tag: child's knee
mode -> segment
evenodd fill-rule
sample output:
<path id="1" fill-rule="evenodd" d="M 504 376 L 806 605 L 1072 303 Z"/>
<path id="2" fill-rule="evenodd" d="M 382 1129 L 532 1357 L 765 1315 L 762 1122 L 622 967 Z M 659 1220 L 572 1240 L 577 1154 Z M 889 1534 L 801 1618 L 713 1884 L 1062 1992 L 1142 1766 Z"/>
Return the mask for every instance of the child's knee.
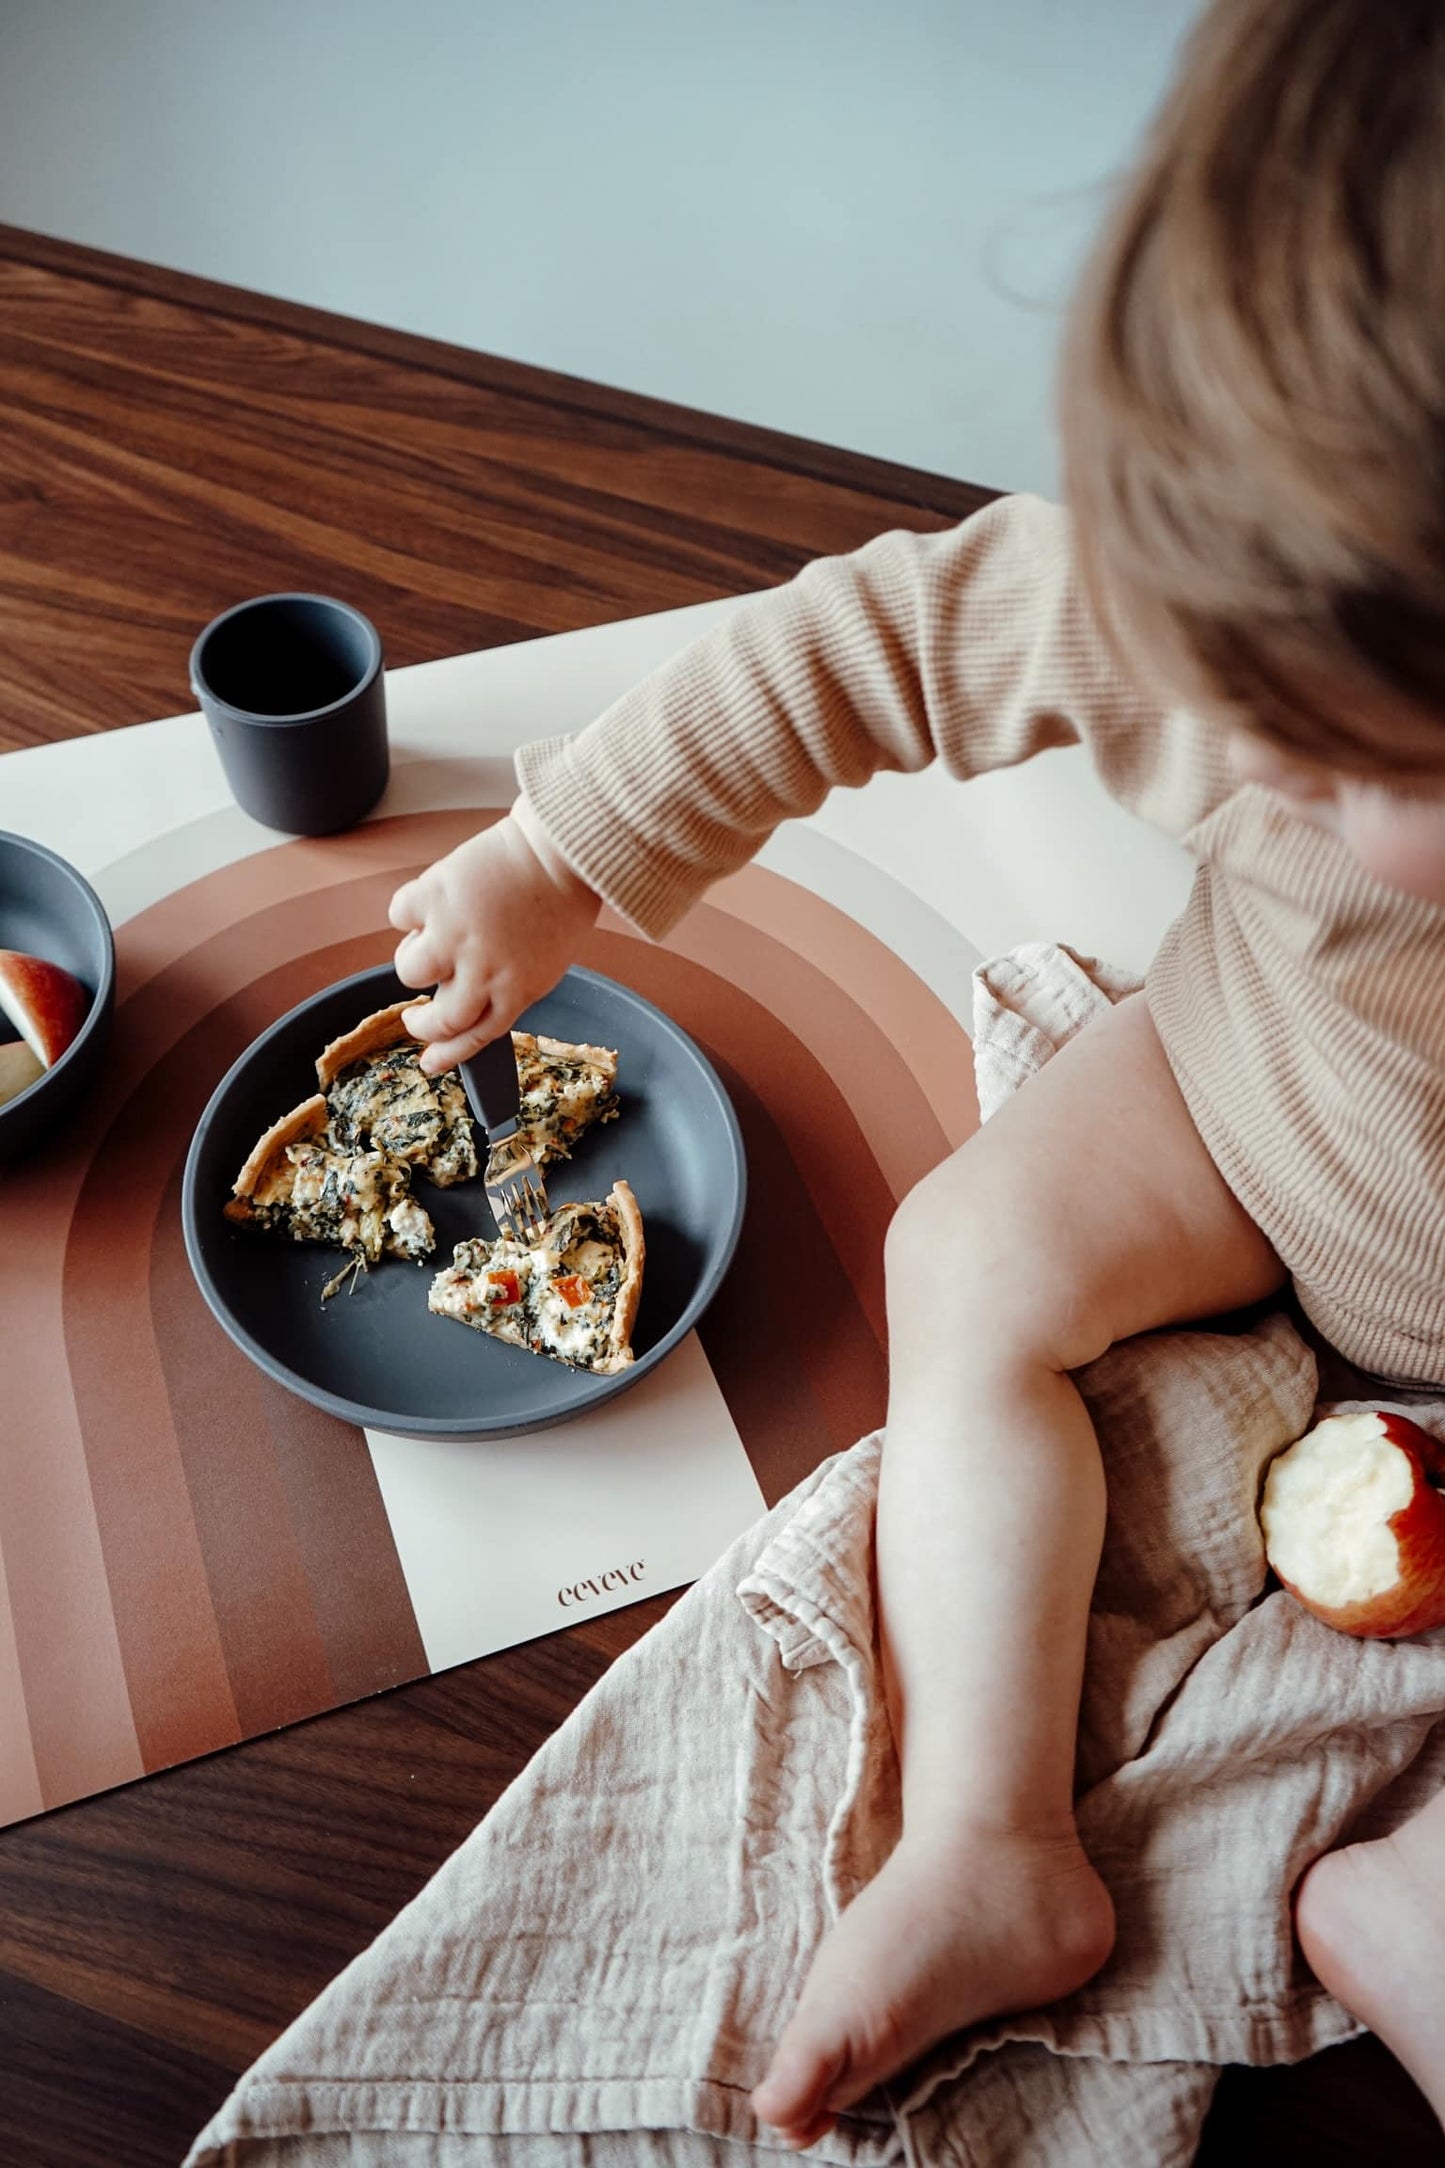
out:
<path id="1" fill-rule="evenodd" d="M 885 1240 L 885 1273 L 891 1317 L 901 1308 L 928 1318 L 939 1332 L 959 1340 L 1007 1349 L 1014 1360 L 1034 1354 L 1049 1363 L 1072 1296 L 1056 1267 L 1055 1246 L 1026 1196 L 996 1175 L 981 1152 L 970 1158 L 967 1147 L 927 1175 L 896 1208 Z"/>

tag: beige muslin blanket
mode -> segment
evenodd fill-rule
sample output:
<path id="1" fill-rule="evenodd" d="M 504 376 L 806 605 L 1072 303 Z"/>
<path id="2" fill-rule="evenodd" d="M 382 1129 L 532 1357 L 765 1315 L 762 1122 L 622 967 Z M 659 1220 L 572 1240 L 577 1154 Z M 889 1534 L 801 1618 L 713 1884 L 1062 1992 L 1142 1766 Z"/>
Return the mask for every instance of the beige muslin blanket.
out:
<path id="1" fill-rule="evenodd" d="M 891 1848 L 899 1828 L 896 1774 L 877 1672 L 869 1563 L 879 1439 L 872 1435 L 819 1470 L 750 1531 L 595 1688 L 430 1885 L 246 2074 L 188 2159 L 281 2168 L 712 2168 L 776 2152 L 747 2109 L 814 1945 Z M 819 2161 L 971 2168 L 1161 2168 L 1190 2161 L 1220 2063 L 1293 2061 L 1358 2029 L 1308 1975 L 1290 1940 L 1290 1891 L 1306 1864 L 1344 1834 L 1392 1827 L 1445 1780 L 1445 1632 L 1400 1645 L 1349 1641 L 1318 1624 L 1267 1581 L 1254 1507 L 1263 1465 L 1309 1425 L 1318 1390 L 1315 1358 L 1284 1313 L 1241 1330 L 1158 1333 L 1120 1346 L 1079 1376 L 1107 1458 L 1110 1513 L 1091 1623 L 1078 1761 L 1080 1829 L 1117 1905 L 1118 1947 L 1102 1973 L 1066 2001 L 952 2038 L 811 2150 Z M 985 1115 L 1106 1002 L 1133 984 L 1058 948 L 1029 948 L 978 975 L 976 1056 Z M 1410 1412 L 1445 1436 L 1445 1397 Z"/>

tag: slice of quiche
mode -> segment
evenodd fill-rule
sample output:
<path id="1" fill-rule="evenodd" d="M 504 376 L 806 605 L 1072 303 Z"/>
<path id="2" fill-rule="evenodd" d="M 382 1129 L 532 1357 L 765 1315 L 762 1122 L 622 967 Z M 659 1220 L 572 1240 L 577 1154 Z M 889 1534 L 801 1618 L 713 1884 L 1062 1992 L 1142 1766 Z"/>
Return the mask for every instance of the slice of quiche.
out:
<path id="1" fill-rule="evenodd" d="M 617 1050 L 514 1031 L 511 1035 L 518 1062 L 521 1119 L 535 1163 L 544 1165 L 570 1157 L 573 1146 L 586 1129 L 617 1117 Z"/>
<path id="2" fill-rule="evenodd" d="M 428 1309 L 518 1346 L 600 1374 L 616 1373 L 633 1363 L 631 1340 L 641 1293 L 645 1248 L 641 1216 L 630 1185 L 619 1179 L 604 1202 L 563 1204 L 555 1211 L 539 1244 L 530 1246 L 505 1240 L 472 1239 L 456 1245 L 453 1264 L 438 1274 L 428 1295 Z"/>
<path id="3" fill-rule="evenodd" d="M 476 1176 L 478 1164 L 472 1119 L 455 1070 L 430 1078 L 419 1067 L 420 1046 L 402 1023 L 403 1011 L 414 1004 L 408 999 L 367 1017 L 350 1032 L 330 1043 L 316 1060 L 318 1083 L 329 1110 L 332 1136 L 339 1147 L 356 1150 L 374 1149 L 411 1165 L 419 1165 L 438 1186 L 446 1187 Z"/>
<path id="4" fill-rule="evenodd" d="M 224 1211 L 227 1219 L 238 1225 L 283 1233 L 295 1240 L 341 1248 L 361 1263 L 374 1264 L 385 1253 L 421 1260 L 433 1251 L 436 1237 L 428 1215 L 410 1194 L 408 1168 L 379 1151 L 339 1148 L 329 1131 L 327 1100 L 318 1093 L 273 1124 L 258 1141 L 238 1176 Z"/>
<path id="5" fill-rule="evenodd" d="M 374 1014 L 327 1047 L 317 1061 L 318 1082 L 330 1105 L 333 1134 L 339 1143 L 380 1149 L 420 1166 L 443 1187 L 473 1177 L 478 1169 L 475 1135 L 463 1088 L 455 1069 L 430 1078 L 419 1069 L 420 1044 L 412 1039 L 401 1019 L 410 999 Z M 567 1157 L 585 1129 L 618 1115 L 616 1050 L 512 1031 L 519 1075 L 521 1127 L 533 1159 L 540 1167 Z"/>

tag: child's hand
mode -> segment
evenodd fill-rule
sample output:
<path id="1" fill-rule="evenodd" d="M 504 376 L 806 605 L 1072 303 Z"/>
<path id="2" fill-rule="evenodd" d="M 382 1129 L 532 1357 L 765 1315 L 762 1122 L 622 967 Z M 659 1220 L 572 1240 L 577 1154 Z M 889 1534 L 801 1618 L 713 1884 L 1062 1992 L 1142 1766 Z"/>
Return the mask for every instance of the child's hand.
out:
<path id="1" fill-rule="evenodd" d="M 456 1064 L 508 1029 L 518 1014 L 552 987 L 573 962 L 600 909 L 600 901 L 552 847 L 529 809 L 519 803 L 509 816 L 466 842 L 397 890 L 389 905 L 389 922 L 405 935 L 396 950 L 395 969 L 405 986 L 437 988 L 434 997 L 406 1011 L 407 1028 L 427 1045 L 419 1066 L 430 1075 Z"/>

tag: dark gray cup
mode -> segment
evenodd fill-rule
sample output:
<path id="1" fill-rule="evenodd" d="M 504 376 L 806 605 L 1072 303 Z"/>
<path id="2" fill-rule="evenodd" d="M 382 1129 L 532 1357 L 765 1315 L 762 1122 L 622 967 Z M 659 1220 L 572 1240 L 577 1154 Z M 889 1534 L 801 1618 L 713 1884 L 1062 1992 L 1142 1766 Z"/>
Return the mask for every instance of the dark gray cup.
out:
<path id="1" fill-rule="evenodd" d="M 195 642 L 190 659 L 191 685 L 206 716 L 232 793 L 243 810 L 270 827 L 292 834 L 319 835 L 350 827 L 375 805 L 387 785 L 389 767 L 381 645 L 376 629 L 362 613 L 334 598 L 288 592 L 245 601 L 213 620 Z"/>

